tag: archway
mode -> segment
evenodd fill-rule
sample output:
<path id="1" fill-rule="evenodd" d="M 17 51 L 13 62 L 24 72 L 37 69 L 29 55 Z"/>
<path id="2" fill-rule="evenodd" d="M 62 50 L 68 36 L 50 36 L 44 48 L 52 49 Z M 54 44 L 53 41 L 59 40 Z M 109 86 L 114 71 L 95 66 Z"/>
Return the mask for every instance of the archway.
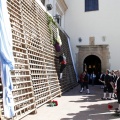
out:
<path id="1" fill-rule="evenodd" d="M 84 68 L 82 69 L 86 70 L 85 69 L 89 72 L 87 73 L 92 73 L 94 71 L 96 73 L 101 72 L 101 60 L 99 59 L 100 58 L 94 55 L 91 55 L 87 56 L 84 60 Z"/>
<path id="2" fill-rule="evenodd" d="M 92 61 L 90 60 L 94 61 L 94 60 L 92 60 L 94 57 L 95 61 L 98 61 L 99 64 L 100 62 L 100 66 L 98 70 L 101 71 L 105 72 L 106 69 L 110 69 L 110 65 L 109 60 L 110 58 L 109 45 L 81 45 L 77 46 L 78 49 L 78 53 L 76 55 L 76 65 L 78 74 L 80 75 L 80 73 L 82 73 L 84 69 L 85 65 L 85 63 L 87 68 L 90 67 L 88 63 L 90 63 L 89 60 Z M 98 69 L 98 65 L 95 66 L 95 67 L 97 66 Z M 97 70 L 96 71 L 97 73 Z"/>
<path id="3" fill-rule="evenodd" d="M 101 72 L 101 60 L 99 59 L 100 58 L 94 55 L 90 55 L 88 56 L 84 59 L 83 70 L 87 70 L 87 71 L 89 75 L 93 72 L 96 74 L 96 80 L 95 84 L 100 84 L 100 82 L 98 80 L 100 76 Z"/>

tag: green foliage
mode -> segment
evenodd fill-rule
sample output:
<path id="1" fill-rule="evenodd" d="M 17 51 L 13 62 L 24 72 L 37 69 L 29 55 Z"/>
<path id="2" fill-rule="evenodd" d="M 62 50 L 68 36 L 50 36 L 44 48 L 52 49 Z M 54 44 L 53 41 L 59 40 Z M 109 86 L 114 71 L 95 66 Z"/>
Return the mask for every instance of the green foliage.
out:
<path id="1" fill-rule="evenodd" d="M 51 16 L 46 13 L 47 15 L 48 24 L 50 33 L 50 38 L 53 45 L 55 44 L 57 40 L 55 36 L 54 32 L 51 27 L 53 26 L 51 25 L 55 25 L 57 28 L 57 24 L 56 23 Z"/>
<path id="2" fill-rule="evenodd" d="M 56 23 L 51 16 L 47 14 L 48 24 L 48 25 L 52 23 L 57 27 L 57 24 Z"/>

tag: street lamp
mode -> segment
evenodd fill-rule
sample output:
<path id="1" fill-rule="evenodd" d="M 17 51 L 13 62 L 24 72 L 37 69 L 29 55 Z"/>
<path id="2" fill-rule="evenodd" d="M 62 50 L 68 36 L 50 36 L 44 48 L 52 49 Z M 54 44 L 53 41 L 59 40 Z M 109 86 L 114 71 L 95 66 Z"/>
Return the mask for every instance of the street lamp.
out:
<path id="1" fill-rule="evenodd" d="M 56 14 L 56 15 L 52 17 L 57 21 L 57 22 L 61 27 L 61 15 Z"/>

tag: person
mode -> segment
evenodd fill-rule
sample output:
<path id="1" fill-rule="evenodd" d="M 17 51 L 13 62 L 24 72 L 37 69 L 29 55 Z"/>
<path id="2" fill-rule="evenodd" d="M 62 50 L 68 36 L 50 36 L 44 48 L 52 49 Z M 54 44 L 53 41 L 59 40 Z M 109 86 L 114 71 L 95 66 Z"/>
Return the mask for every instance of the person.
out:
<path id="1" fill-rule="evenodd" d="M 115 74 L 115 70 L 112 70 L 111 73 L 112 79 L 114 86 L 115 89 L 115 84 L 117 79 L 117 75 Z M 117 99 L 117 97 L 115 93 L 114 92 L 113 90 L 112 97 L 112 98 Z"/>
<path id="2" fill-rule="evenodd" d="M 119 73 L 118 75 L 119 70 L 114 70 L 114 82 L 113 80 L 114 84 L 114 88 L 116 89 L 117 80 L 119 77 Z M 115 92 L 113 92 L 113 96 L 111 96 L 115 99 L 117 99 L 117 93 Z"/>
<path id="3" fill-rule="evenodd" d="M 89 85 L 90 77 L 90 76 L 88 72 L 86 73 L 88 77 L 88 83 Z"/>
<path id="4" fill-rule="evenodd" d="M 95 83 L 96 76 L 93 70 L 93 73 L 91 75 L 92 84 L 94 87 L 94 81 Z"/>
<path id="5" fill-rule="evenodd" d="M 120 78 L 119 73 L 120 71 L 118 69 L 116 72 L 115 70 L 115 75 L 116 73 L 117 77 L 115 85 L 115 91 L 114 89 L 115 95 L 117 93 L 118 104 L 118 108 L 115 109 L 117 113 L 118 111 L 120 114 Z"/>
<path id="6" fill-rule="evenodd" d="M 87 90 L 86 94 L 90 94 L 90 92 L 88 86 L 88 81 L 89 83 L 88 79 L 89 81 L 88 76 L 86 71 L 85 71 L 80 75 L 81 87 L 80 93 L 82 93 L 84 89 L 84 86 L 86 86 L 86 90 Z"/>
<path id="7" fill-rule="evenodd" d="M 114 88 L 114 87 L 110 73 L 110 72 L 107 68 L 106 73 L 106 75 L 105 75 L 103 83 L 104 81 L 104 93 L 103 98 L 100 99 L 105 100 L 107 100 L 105 99 L 111 100 L 111 96 L 113 92 Z M 109 94 L 109 97 L 107 99 L 106 96 L 107 90 Z"/>
<path id="8" fill-rule="evenodd" d="M 104 82 L 103 83 L 105 75 L 102 70 L 100 77 L 100 81 L 101 80 L 103 84 Z M 105 84 L 101 85 L 101 89 L 104 89 L 104 85 Z"/>
<path id="9" fill-rule="evenodd" d="M 84 72 L 83 71 L 80 75 L 79 80 L 81 87 L 82 91 L 80 92 L 82 93 L 84 89 L 83 86 L 84 79 L 83 81 L 84 76 Z M 83 88 L 83 89 L 82 90 L 82 88 Z"/>
<path id="10" fill-rule="evenodd" d="M 66 66 L 67 62 L 66 61 L 66 57 L 63 52 L 59 57 L 55 56 L 55 58 L 59 59 L 60 69 L 60 73 L 59 80 L 61 80 L 62 79 L 63 71 Z"/>

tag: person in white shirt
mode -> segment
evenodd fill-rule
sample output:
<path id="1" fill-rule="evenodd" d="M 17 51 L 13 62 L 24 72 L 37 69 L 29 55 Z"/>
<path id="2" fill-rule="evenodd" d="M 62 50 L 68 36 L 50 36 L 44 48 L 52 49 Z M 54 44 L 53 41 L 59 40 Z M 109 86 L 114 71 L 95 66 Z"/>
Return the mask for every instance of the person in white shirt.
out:
<path id="1" fill-rule="evenodd" d="M 101 71 L 100 80 L 103 81 L 104 81 L 105 74 L 102 72 Z M 102 83 L 103 85 L 101 85 L 101 89 L 105 89 L 104 88 L 104 83 Z"/>

